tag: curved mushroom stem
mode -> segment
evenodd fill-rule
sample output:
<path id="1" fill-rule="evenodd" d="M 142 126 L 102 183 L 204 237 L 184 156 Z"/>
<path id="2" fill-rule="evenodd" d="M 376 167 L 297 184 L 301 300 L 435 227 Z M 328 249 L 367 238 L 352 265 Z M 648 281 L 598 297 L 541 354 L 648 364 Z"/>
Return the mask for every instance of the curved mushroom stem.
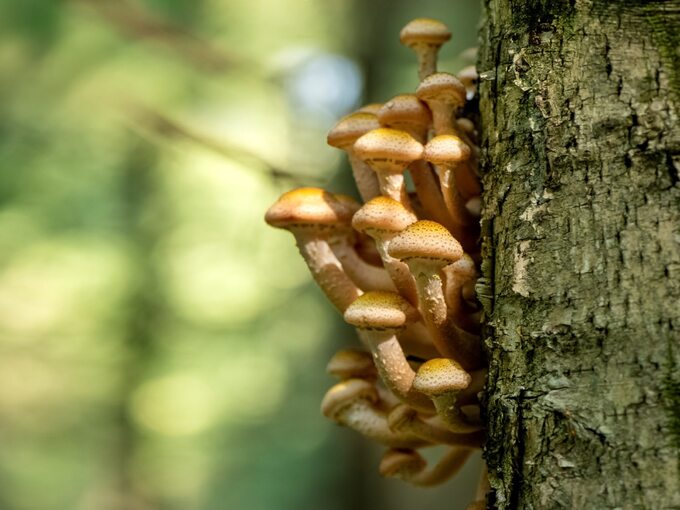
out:
<path id="1" fill-rule="evenodd" d="M 358 334 L 364 343 L 369 346 L 373 354 L 374 362 L 382 380 L 389 390 L 403 402 L 414 408 L 427 413 L 433 413 L 433 404 L 428 397 L 412 388 L 412 384 L 415 377 L 415 373 L 408 362 L 394 331 L 385 331 L 358 329 Z"/>
<path id="2" fill-rule="evenodd" d="M 363 201 L 367 201 L 375 197 L 380 195 L 380 186 L 376 175 L 369 165 L 356 155 L 351 147 L 345 148 L 357 188 Z"/>
<path id="3" fill-rule="evenodd" d="M 429 359 L 440 355 L 433 343 L 426 327 L 422 322 L 414 322 L 407 325 L 401 332 L 397 333 L 398 340 L 403 349 L 406 354 L 416 356 L 423 359 Z"/>
<path id="4" fill-rule="evenodd" d="M 426 219 L 430 219 L 442 224 L 450 230 L 453 228 L 453 221 L 449 213 L 440 188 L 439 184 L 434 176 L 430 167 L 426 161 L 419 160 L 410 165 L 409 169 L 415 188 L 418 197 L 426 214 Z"/>
<path id="5" fill-rule="evenodd" d="M 412 434 L 435 444 L 442 444 L 481 448 L 484 437 L 483 427 L 479 425 L 473 425 L 461 422 L 457 430 L 453 430 L 445 425 L 436 417 L 425 420 L 420 417 L 417 412 L 403 403 L 394 407 L 387 416 L 389 428 L 395 432 Z"/>
<path id="6" fill-rule="evenodd" d="M 476 494 L 475 501 L 466 507 L 466 510 L 486 510 L 486 494 L 489 492 L 490 488 L 486 463 L 482 461 L 482 470 L 480 475 L 480 479 L 478 484 Z"/>
<path id="7" fill-rule="evenodd" d="M 399 448 L 421 447 L 429 444 L 423 439 L 411 434 L 395 433 L 388 428 L 386 413 L 377 406 L 378 395 L 374 387 L 372 392 L 354 392 L 352 386 L 364 386 L 372 384 L 361 379 L 347 379 L 331 387 L 325 395 L 321 405 L 322 413 L 340 425 L 350 428 L 371 439 L 388 446 Z"/>
<path id="8" fill-rule="evenodd" d="M 476 280 L 477 274 L 475 263 L 469 255 L 465 254 L 461 259 L 443 268 L 445 280 L 445 296 L 448 307 L 448 316 L 447 321 L 452 321 L 468 331 L 478 333 L 480 329 L 480 322 L 467 303 L 463 289 L 467 286 L 469 295 L 469 290 L 471 287 L 474 296 L 474 285 Z"/>
<path id="9" fill-rule="evenodd" d="M 396 291 L 395 286 L 389 273 L 382 267 L 372 265 L 361 258 L 351 244 L 346 236 L 334 237 L 329 239 L 329 245 L 334 253 L 340 261 L 345 272 L 362 290 L 367 291 L 371 290 Z"/>
<path id="10" fill-rule="evenodd" d="M 363 293 L 361 291 L 345 272 L 341 263 L 331 249 L 327 241 L 318 237 L 294 233 L 299 251 L 307 264 L 314 279 L 332 303 L 340 312 L 344 312 L 351 303 Z"/>
<path id="11" fill-rule="evenodd" d="M 472 452 L 470 448 L 458 447 L 451 447 L 431 469 L 425 470 L 425 463 L 418 453 L 412 450 L 388 450 L 381 460 L 380 471 L 383 476 L 396 477 L 417 486 L 426 487 L 438 485 L 446 481 L 456 474 L 464 464 Z M 393 459 L 398 456 L 405 460 Z"/>

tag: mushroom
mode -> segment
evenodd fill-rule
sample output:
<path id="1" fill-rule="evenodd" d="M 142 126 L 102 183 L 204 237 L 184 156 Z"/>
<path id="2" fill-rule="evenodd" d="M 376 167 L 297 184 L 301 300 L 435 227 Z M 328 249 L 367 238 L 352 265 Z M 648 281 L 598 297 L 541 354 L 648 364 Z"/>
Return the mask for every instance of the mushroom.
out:
<path id="1" fill-rule="evenodd" d="M 477 276 L 477 270 L 473 259 L 468 254 L 464 254 L 459 260 L 443 268 L 445 280 L 445 297 L 448 308 L 448 314 L 454 322 L 467 331 L 479 332 L 480 326 L 479 316 L 475 308 L 471 307 L 469 303 L 470 300 L 474 301 L 475 295 L 474 287 Z"/>
<path id="2" fill-rule="evenodd" d="M 380 188 L 375 174 L 369 166 L 356 155 L 353 149 L 353 145 L 358 138 L 369 131 L 381 127 L 374 113 L 362 111 L 345 116 L 335 125 L 327 135 L 327 143 L 346 152 L 353 172 L 354 179 L 362 199 L 366 201 L 380 194 Z"/>
<path id="3" fill-rule="evenodd" d="M 399 293 L 407 299 L 413 305 L 417 305 L 417 294 L 414 280 L 406 264 L 388 254 L 387 247 L 391 239 L 411 224 L 417 221 L 416 215 L 405 207 L 399 202 L 388 197 L 380 196 L 369 201 L 360 208 L 354 215 L 352 221 L 353 228 L 368 235 L 374 239 L 385 268 L 392 278 Z"/>
<path id="4" fill-rule="evenodd" d="M 333 225 L 349 223 L 356 209 L 338 200 L 331 194 L 318 188 L 301 188 L 283 194 L 274 205 L 270 207 L 265 216 L 265 221 L 271 226 L 288 230 L 294 235 L 300 252 L 316 281 L 332 303 L 342 312 L 360 295 L 361 291 L 345 272 L 339 260 L 329 245 L 328 239 L 333 229 Z"/>
<path id="5" fill-rule="evenodd" d="M 408 23 L 400 32 L 400 42 L 413 50 L 417 55 L 419 65 L 418 70 L 419 81 L 437 71 L 437 57 L 439 48 L 451 38 L 451 34 L 446 25 L 436 20 L 427 18 L 417 18 Z"/>
<path id="6" fill-rule="evenodd" d="M 474 424 L 460 423 L 456 430 L 452 430 L 450 426 L 442 423 L 438 416 L 427 420 L 422 419 L 415 410 L 404 404 L 398 404 L 392 408 L 387 417 L 387 423 L 391 430 L 395 432 L 412 434 L 432 443 L 472 447 L 480 448 L 484 437 L 483 426 Z"/>
<path id="7" fill-rule="evenodd" d="M 380 128 L 368 132 L 359 138 L 354 145 L 354 150 L 358 157 L 364 160 L 376 172 L 382 194 L 400 202 L 407 208 L 411 208 L 409 200 L 407 195 L 403 173 L 408 165 L 414 161 L 421 158 L 423 151 L 423 146 L 409 134 L 403 131 L 386 128 Z"/>
<path id="8" fill-rule="evenodd" d="M 456 74 L 457 77 L 464 86 L 465 86 L 467 99 L 470 100 L 475 96 L 477 90 L 478 74 L 475 65 L 471 65 L 465 67 Z"/>
<path id="9" fill-rule="evenodd" d="M 442 72 L 438 72 L 430 75 L 421 82 L 416 91 L 416 96 L 427 104 L 432 113 L 434 130 L 437 135 L 446 134 L 459 134 L 457 128 L 453 124 L 453 119 L 455 114 L 464 107 L 466 100 L 466 92 L 465 87 L 453 74 Z"/>
<path id="10" fill-rule="evenodd" d="M 424 487 L 438 485 L 449 479 L 459 471 L 473 451 L 469 448 L 457 447 L 451 447 L 431 470 L 425 471 L 426 461 L 413 449 L 390 449 L 384 454 L 380 464 L 379 471 L 382 476 L 399 478 L 414 485 Z"/>
<path id="11" fill-rule="evenodd" d="M 396 335 L 405 328 L 407 323 L 418 319 L 418 312 L 400 294 L 374 291 L 366 293 L 355 300 L 346 310 L 344 316 L 345 321 L 357 328 L 359 336 L 371 351 L 375 365 L 382 380 L 389 390 L 401 400 L 416 409 L 429 413 L 433 411 L 432 403 L 422 394 L 413 390 L 411 386 L 416 373 L 409 364 L 400 345 Z"/>
<path id="12" fill-rule="evenodd" d="M 436 358 L 427 361 L 421 365 L 413 382 L 414 387 L 431 398 L 437 411 L 437 415 L 442 418 L 452 431 L 457 432 L 469 425 L 465 416 L 460 409 L 459 396 L 471 384 L 472 378 L 470 374 L 464 370 L 462 366 L 454 360 L 446 358 Z"/>
<path id="13" fill-rule="evenodd" d="M 361 379 L 347 379 L 331 387 L 325 395 L 321 404 L 321 410 L 323 415 L 339 424 L 352 429 L 373 440 L 392 447 L 413 447 L 426 446 L 427 442 L 416 436 L 392 432 L 387 425 L 385 413 L 377 407 L 378 394 L 372 383 Z"/>
<path id="14" fill-rule="evenodd" d="M 396 96 L 384 104 L 376 115 L 380 124 L 386 127 L 405 131 L 421 143 L 425 143 L 432 120 L 431 114 L 426 105 L 413 94 L 402 94 Z M 447 213 L 443 198 L 436 179 L 430 167 L 426 162 L 419 159 L 413 162 L 409 167 L 416 192 L 426 214 L 426 219 L 431 219 L 449 227 L 451 219 Z"/>
<path id="15" fill-rule="evenodd" d="M 378 376 L 370 353 L 356 349 L 342 349 L 334 354 L 329 361 L 326 368 L 326 372 L 342 380 L 353 378 L 368 379 L 374 379 Z"/>
<path id="16" fill-rule="evenodd" d="M 391 240 L 388 250 L 390 255 L 403 261 L 407 264 L 416 281 L 419 303 L 418 307 L 434 343 L 441 355 L 455 359 L 461 362 L 465 368 L 477 369 L 482 361 L 481 347 L 478 337 L 461 330 L 449 317 L 440 273 L 443 267 L 460 259 L 464 253 L 460 244 L 442 225 L 428 220 L 421 220 L 412 224 Z"/>

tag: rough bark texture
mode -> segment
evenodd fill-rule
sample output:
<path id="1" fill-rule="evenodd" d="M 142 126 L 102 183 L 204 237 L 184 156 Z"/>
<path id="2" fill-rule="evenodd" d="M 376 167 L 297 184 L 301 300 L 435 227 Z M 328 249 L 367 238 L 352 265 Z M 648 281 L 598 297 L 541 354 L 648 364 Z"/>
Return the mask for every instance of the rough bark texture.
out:
<path id="1" fill-rule="evenodd" d="M 677 178 L 680 165 L 680 1 L 609 1 L 605 0 L 539 1 L 487 0 L 480 50 L 480 95 L 484 161 L 484 279 L 479 287 L 488 316 L 489 387 L 487 406 L 490 427 L 487 455 L 493 492 L 490 503 L 498 508 L 572 509 L 680 509 L 678 446 L 680 439 L 680 185 Z"/>

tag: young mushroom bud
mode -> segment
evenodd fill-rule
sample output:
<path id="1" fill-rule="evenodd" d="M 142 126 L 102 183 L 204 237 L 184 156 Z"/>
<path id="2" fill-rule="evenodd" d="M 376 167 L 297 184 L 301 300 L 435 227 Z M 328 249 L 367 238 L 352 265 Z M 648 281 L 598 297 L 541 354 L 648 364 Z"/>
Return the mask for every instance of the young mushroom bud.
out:
<path id="1" fill-rule="evenodd" d="M 352 169 L 355 182 L 362 199 L 366 201 L 380 194 L 380 188 L 375 174 L 370 167 L 355 154 L 353 146 L 357 139 L 366 133 L 380 126 L 375 114 L 363 111 L 344 116 L 331 130 L 327 136 L 327 143 L 346 152 Z"/>
<path id="2" fill-rule="evenodd" d="M 427 445 L 427 442 L 416 436 L 392 432 L 387 425 L 385 413 L 378 406 L 379 395 L 373 384 L 362 379 L 347 379 L 335 385 L 326 393 L 321 404 L 321 410 L 323 415 L 339 424 L 352 429 L 371 439 L 391 447 L 414 447 Z"/>
<path id="3" fill-rule="evenodd" d="M 382 194 L 402 203 L 406 207 L 411 209 L 407 193 L 403 174 L 406 168 L 414 161 L 421 158 L 423 151 L 423 145 L 406 132 L 387 128 L 380 128 L 369 132 L 358 139 L 354 146 L 354 150 L 358 157 L 364 160 L 376 172 Z"/>
<path id="4" fill-rule="evenodd" d="M 408 23 L 400 32 L 400 42 L 413 50 L 417 55 L 419 65 L 418 70 L 419 81 L 437 71 L 437 57 L 440 47 L 451 38 L 451 33 L 445 25 L 437 20 L 426 18 L 417 18 Z"/>
<path id="5" fill-rule="evenodd" d="M 442 418 L 452 431 L 459 432 L 468 428 L 470 424 L 466 422 L 465 415 L 461 412 L 458 400 L 460 394 L 471 385 L 472 376 L 467 372 L 454 360 L 445 358 L 436 358 L 426 362 L 419 368 L 413 384 L 418 390 L 432 398 L 436 408 L 438 416 Z"/>
<path id="6" fill-rule="evenodd" d="M 425 470 L 426 463 L 416 451 L 403 449 L 392 449 L 387 451 L 382 458 L 379 469 L 382 476 L 399 478 L 413 485 L 425 487 L 438 485 L 446 481 L 456 474 L 464 464 L 472 452 L 471 449 L 460 447 L 451 447 L 431 470 Z"/>
<path id="7" fill-rule="evenodd" d="M 367 292 L 352 303 L 346 310 L 344 316 L 346 322 L 356 327 L 361 339 L 371 350 L 377 370 L 388 389 L 401 400 L 416 409 L 429 413 L 433 412 L 433 405 L 424 395 L 411 389 L 415 373 L 406 358 L 396 335 L 405 328 L 407 323 L 418 320 L 418 311 L 399 294 L 387 292 Z"/>

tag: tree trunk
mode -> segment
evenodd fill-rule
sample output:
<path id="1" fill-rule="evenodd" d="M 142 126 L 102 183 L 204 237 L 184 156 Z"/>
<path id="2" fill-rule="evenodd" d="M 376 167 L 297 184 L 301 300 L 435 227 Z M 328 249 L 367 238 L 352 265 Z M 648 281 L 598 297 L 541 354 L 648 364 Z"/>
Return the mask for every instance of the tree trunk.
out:
<path id="1" fill-rule="evenodd" d="M 680 1 L 534 0 L 486 0 L 486 19 L 482 31 L 479 71 L 485 199 L 483 218 L 483 276 L 479 288 L 487 316 L 490 369 L 487 402 L 489 437 L 486 452 L 493 491 L 489 502 L 498 508 L 649 509 L 679 508 L 680 366 L 680 131 Z"/>

